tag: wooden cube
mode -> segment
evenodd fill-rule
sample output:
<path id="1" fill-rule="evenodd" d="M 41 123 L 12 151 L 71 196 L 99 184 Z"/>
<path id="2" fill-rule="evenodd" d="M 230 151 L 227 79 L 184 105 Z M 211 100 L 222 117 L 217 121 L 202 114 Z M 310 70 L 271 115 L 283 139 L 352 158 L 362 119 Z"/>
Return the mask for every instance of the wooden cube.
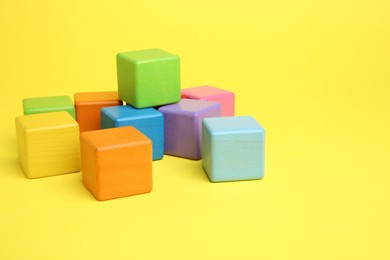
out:
<path id="1" fill-rule="evenodd" d="M 235 97 L 234 93 L 225 90 L 210 86 L 202 86 L 198 87 L 194 87 L 190 88 L 182 89 L 181 94 L 182 98 L 193 99 L 212 101 L 219 102 L 221 105 L 221 112 L 222 116 L 234 116 L 235 102 Z"/>
<path id="2" fill-rule="evenodd" d="M 101 128 L 104 129 L 108 128 L 128 126 L 132 126 L 136 128 L 149 138 L 152 142 L 153 154 L 153 160 L 158 160 L 163 158 L 164 152 L 164 119 L 162 113 L 153 108 L 148 108 L 138 109 L 128 105 L 124 106 L 119 106 L 103 108 L 101 111 Z"/>
<path id="3" fill-rule="evenodd" d="M 16 118 L 16 127 L 19 161 L 23 170 L 28 178 L 35 178 L 62 174 L 80 171 L 80 161 L 79 128 L 77 122 L 65 111 L 56 112 L 28 115 L 20 116 Z"/>
<path id="4" fill-rule="evenodd" d="M 28 115 L 32 114 L 52 112 L 59 111 L 65 111 L 69 113 L 73 118 L 76 118 L 74 105 L 72 99 L 68 96 L 50 96 L 46 97 L 26 98 L 23 101 L 23 107 L 24 115 Z"/>
<path id="5" fill-rule="evenodd" d="M 164 150 L 166 154 L 197 160 L 201 159 L 201 149 L 202 127 L 202 119 L 208 117 L 219 117 L 221 113 L 220 103 L 207 101 L 186 99 L 182 99 L 179 103 L 163 106 L 158 109 L 164 114 L 164 133 L 165 139 L 164 143 L 165 145 Z"/>
<path id="6" fill-rule="evenodd" d="M 82 181 L 85 187 L 94 195 L 97 200 L 105 200 L 150 192 L 152 189 L 152 141 L 134 127 L 128 126 L 124 127 L 83 132 L 80 134 L 81 150 Z"/>
<path id="7" fill-rule="evenodd" d="M 77 93 L 74 95 L 76 114 L 76 119 L 79 124 L 80 128 L 80 132 L 96 130 L 99 130 L 101 125 L 100 116 L 101 109 L 105 107 L 115 106 L 119 106 L 124 103 L 119 99 L 117 91 L 108 91 L 106 92 L 89 92 Z"/>
<path id="8" fill-rule="evenodd" d="M 149 49 L 145 50 L 126 52 L 117 54 L 117 74 L 119 95 L 120 99 L 137 108 L 142 108 L 158 106 L 178 102 L 180 99 L 180 58 L 176 55 L 164 51 L 159 49 Z"/>
<path id="9" fill-rule="evenodd" d="M 203 127 L 202 150 L 203 159 L 202 161 L 203 167 L 209 178 L 212 182 L 232 181 L 258 179 L 264 178 L 264 151 L 265 133 L 264 128 L 259 125 L 254 118 L 247 116 L 241 116 L 239 117 L 231 117 L 207 118 L 203 120 Z"/>

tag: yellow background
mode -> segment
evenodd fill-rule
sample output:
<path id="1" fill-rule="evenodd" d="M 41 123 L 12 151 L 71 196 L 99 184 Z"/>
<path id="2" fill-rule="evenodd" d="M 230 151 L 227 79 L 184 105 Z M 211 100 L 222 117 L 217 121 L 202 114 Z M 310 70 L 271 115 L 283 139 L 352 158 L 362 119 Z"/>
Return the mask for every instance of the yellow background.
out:
<path id="1" fill-rule="evenodd" d="M 390 259 L 390 101 L 390 52 L 390 5 L 388 0 L 291 0 L 191 1 L 72 1 L 14 1 L 0 0 L 1 165 L 0 172 L 0 259 Z M 149 194 L 102 202 L 96 201 L 82 185 L 80 173 L 31 180 L 26 178 L 17 163 L 14 118 L 22 113 L 21 102 L 24 97 L 59 95 L 72 95 L 76 92 L 116 90 L 115 56 L 117 52 L 155 47 L 180 55 L 182 62 L 182 88 L 208 84 L 236 92 L 236 115 L 252 115 L 267 129 L 266 176 L 263 180 L 231 183 L 209 183 L 200 162 L 166 156 L 162 161 L 154 162 L 154 191 Z"/>

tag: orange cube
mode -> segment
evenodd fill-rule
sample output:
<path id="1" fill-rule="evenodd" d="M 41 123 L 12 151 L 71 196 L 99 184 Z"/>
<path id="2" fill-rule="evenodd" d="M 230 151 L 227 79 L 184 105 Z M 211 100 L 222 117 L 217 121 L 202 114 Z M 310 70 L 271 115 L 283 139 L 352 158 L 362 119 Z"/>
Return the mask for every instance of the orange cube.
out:
<path id="1" fill-rule="evenodd" d="M 85 187 L 94 195 L 97 200 L 106 200 L 138 194 L 147 193 L 152 190 L 152 141 L 134 127 L 128 126 L 123 127 L 84 132 L 80 134 L 81 156 L 82 181 Z"/>
<path id="2" fill-rule="evenodd" d="M 76 112 L 76 119 L 79 124 L 80 132 L 95 130 L 100 129 L 100 114 L 101 108 L 105 107 L 114 106 L 120 106 L 124 103 L 119 99 L 117 91 L 111 91 L 109 92 L 92 92 L 76 93 L 74 97 L 75 108 Z"/>

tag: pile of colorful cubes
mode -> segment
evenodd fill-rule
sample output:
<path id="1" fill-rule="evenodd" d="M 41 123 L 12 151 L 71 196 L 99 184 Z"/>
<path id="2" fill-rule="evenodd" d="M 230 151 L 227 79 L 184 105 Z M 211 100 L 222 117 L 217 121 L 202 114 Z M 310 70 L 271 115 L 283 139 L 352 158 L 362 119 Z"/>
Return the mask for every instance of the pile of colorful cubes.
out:
<path id="1" fill-rule="evenodd" d="M 74 93 L 74 101 L 68 96 L 56 96 L 25 98 L 23 102 L 24 115 L 16 117 L 16 130 L 20 165 L 28 178 L 37 178 L 81 171 L 83 185 L 99 200 L 104 200 L 151 192 L 153 185 L 153 160 L 162 160 L 165 154 L 195 160 L 202 160 L 202 165 L 211 182 L 217 182 L 262 179 L 264 175 L 264 130 L 252 116 L 234 116 L 235 94 L 229 91 L 211 86 L 203 86 L 181 89 L 180 80 L 180 60 L 178 56 L 159 49 L 151 49 L 120 53 L 116 56 L 118 91 Z"/>

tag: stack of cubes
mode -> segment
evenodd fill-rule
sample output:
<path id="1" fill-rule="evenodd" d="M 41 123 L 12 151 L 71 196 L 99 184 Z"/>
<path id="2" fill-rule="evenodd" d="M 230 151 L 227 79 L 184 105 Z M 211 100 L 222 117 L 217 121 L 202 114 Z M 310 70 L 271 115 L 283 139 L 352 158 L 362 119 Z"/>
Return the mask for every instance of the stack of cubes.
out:
<path id="1" fill-rule="evenodd" d="M 77 93 L 74 96 L 74 106 L 70 96 L 31 98 L 23 100 L 24 115 L 16 118 L 19 160 L 28 178 L 35 178 L 81 171 L 83 184 L 99 201 L 150 192 L 152 188 L 152 162 L 163 158 L 165 154 L 196 160 L 203 159 L 203 168 L 212 182 L 260 179 L 264 176 L 264 129 L 250 116 L 234 117 L 234 93 L 210 86 L 194 87 L 180 90 L 180 58 L 176 55 L 157 49 L 119 53 L 117 57 L 117 71 L 118 91 Z"/>

